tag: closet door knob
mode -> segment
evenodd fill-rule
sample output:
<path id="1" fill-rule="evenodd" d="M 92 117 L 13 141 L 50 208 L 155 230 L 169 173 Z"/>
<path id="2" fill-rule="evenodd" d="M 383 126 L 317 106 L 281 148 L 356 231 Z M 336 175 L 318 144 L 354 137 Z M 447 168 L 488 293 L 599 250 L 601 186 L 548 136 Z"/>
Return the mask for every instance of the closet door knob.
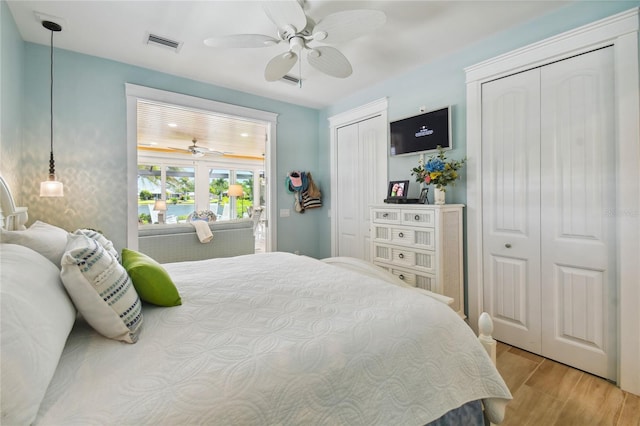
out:
<path id="1" fill-rule="evenodd" d="M 513 246 L 509 243 L 506 243 L 505 246 L 506 248 L 510 248 Z"/>

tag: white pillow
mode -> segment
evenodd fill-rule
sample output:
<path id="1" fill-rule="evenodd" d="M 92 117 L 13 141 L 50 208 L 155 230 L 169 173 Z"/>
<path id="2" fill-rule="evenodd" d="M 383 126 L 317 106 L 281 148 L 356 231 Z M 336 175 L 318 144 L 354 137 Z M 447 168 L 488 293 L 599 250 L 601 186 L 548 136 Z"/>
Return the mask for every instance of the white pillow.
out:
<path id="1" fill-rule="evenodd" d="M 63 283 L 76 307 L 90 325 L 97 331 L 106 337 L 131 343 L 136 343 L 142 320 L 141 302 L 124 267 L 96 241 L 82 234 L 69 234 L 66 251 L 62 258 L 62 266 L 61 275 Z"/>
<path id="2" fill-rule="evenodd" d="M 106 250 L 112 255 L 120 262 L 120 257 L 118 251 L 114 247 L 113 243 L 102 234 L 101 233 L 91 229 L 79 229 L 74 232 L 74 234 L 79 235 L 84 235 L 95 240 Z"/>
<path id="3" fill-rule="evenodd" d="M 35 221 L 28 229 L 19 231 L 7 231 L 3 229 L 0 230 L 0 241 L 4 243 L 19 244 L 30 248 L 41 254 L 51 261 L 59 268 L 61 264 L 61 258 L 64 253 L 67 242 L 67 238 L 68 232 L 63 229 L 40 221 Z"/>
<path id="4" fill-rule="evenodd" d="M 76 311 L 61 282 L 59 269 L 42 255 L 24 246 L 9 244 L 0 244 L 0 265 L 1 335 L 1 402 L 2 424 L 30 424 L 34 421 L 43 398 L 56 369 L 65 343 L 75 321 Z"/>

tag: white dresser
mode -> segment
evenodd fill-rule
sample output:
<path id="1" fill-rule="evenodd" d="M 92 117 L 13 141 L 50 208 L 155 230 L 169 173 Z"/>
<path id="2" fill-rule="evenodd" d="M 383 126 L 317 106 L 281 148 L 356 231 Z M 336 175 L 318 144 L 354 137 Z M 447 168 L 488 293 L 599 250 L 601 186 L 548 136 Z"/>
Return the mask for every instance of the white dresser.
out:
<path id="1" fill-rule="evenodd" d="M 454 298 L 451 307 L 464 319 L 464 296 L 463 245 L 462 204 L 440 205 L 404 204 L 406 205 L 385 204 L 371 206 L 371 258 L 374 263 L 395 275 L 408 284 Z"/>

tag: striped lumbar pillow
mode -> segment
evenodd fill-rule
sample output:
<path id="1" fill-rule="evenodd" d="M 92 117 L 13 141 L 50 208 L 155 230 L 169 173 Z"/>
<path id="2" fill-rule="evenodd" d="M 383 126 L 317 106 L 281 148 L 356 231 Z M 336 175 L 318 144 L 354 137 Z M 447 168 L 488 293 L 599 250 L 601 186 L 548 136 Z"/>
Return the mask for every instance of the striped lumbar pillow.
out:
<path id="1" fill-rule="evenodd" d="M 131 343 L 136 343 L 142 320 L 141 302 L 124 267 L 97 241 L 82 234 L 69 234 L 65 253 L 62 258 L 61 278 L 66 289 L 78 310 L 90 325 L 97 331 L 106 337 Z"/>
<path id="2" fill-rule="evenodd" d="M 92 239 L 96 240 L 99 244 L 119 261 L 120 261 L 120 257 L 118 251 L 114 247 L 113 243 L 108 239 L 101 233 L 92 229 L 83 228 L 75 231 L 74 234 L 83 234 L 87 236 Z"/>

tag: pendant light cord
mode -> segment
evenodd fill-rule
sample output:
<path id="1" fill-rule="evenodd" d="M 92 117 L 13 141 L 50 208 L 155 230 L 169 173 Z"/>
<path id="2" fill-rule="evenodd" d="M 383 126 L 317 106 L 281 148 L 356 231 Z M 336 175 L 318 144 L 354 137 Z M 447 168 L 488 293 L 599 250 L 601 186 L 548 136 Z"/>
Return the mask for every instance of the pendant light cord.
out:
<path id="1" fill-rule="evenodd" d="M 50 177 L 55 175 L 55 168 L 53 152 L 53 83 L 53 61 L 54 57 L 53 52 L 53 37 L 55 31 L 51 30 L 50 57 L 50 152 L 49 169 L 49 173 Z"/>

